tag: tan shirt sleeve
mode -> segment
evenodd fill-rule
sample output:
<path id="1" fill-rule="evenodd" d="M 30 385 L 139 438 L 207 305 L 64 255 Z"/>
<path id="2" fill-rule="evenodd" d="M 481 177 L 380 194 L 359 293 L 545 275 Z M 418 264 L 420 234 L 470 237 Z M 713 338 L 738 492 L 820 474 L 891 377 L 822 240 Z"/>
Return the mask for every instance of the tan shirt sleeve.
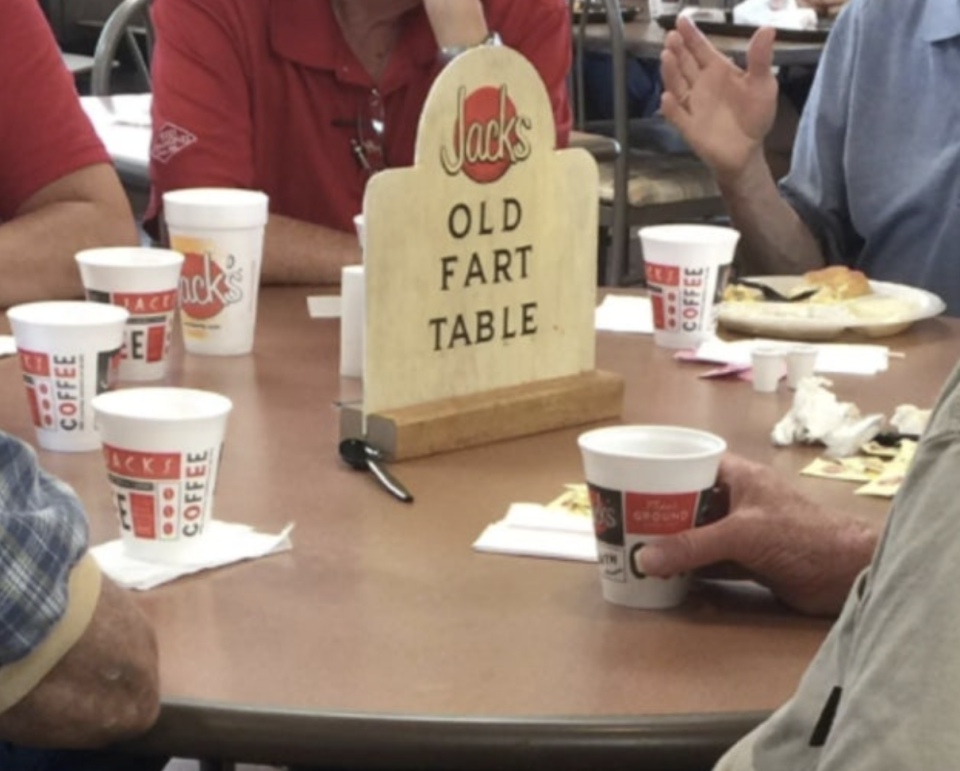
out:
<path id="1" fill-rule="evenodd" d="M 101 574 L 95 559 L 87 552 L 74 567 L 69 575 L 68 588 L 69 601 L 64 614 L 40 644 L 25 657 L 0 668 L 0 714 L 10 709 L 34 689 L 81 637 L 91 621 L 99 598 L 101 586 Z"/>

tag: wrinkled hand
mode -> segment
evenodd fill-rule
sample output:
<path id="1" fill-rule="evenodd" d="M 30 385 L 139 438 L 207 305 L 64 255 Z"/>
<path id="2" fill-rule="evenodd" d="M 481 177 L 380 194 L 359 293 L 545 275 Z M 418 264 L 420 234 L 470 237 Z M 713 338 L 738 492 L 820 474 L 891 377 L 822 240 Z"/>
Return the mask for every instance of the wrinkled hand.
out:
<path id="1" fill-rule="evenodd" d="M 455 46 L 470 46 L 478 44 L 486 38 L 488 31 L 481 0 L 424 0 L 424 5 L 438 44 L 441 48 Z"/>
<path id="2" fill-rule="evenodd" d="M 643 570 L 651 575 L 666 576 L 728 561 L 740 566 L 755 580 L 771 589 L 783 602 L 804 613 L 832 616 L 838 613 L 858 573 L 868 564 L 879 535 L 879 526 L 825 509 L 802 495 L 765 466 L 728 454 L 721 461 L 717 482 L 728 488 L 730 499 L 729 514 L 718 521 L 646 546 L 640 553 Z"/>
<path id="3" fill-rule="evenodd" d="M 716 49 L 687 18 L 678 18 L 675 29 L 667 35 L 661 59 L 663 84 L 662 113 L 677 128 L 694 151 L 722 177 L 734 177 L 743 171 L 752 157 L 762 156 L 764 138 L 773 125 L 777 102 L 777 84 L 772 69 L 772 53 L 775 29 L 762 27 L 753 35 L 748 48 L 746 70 L 741 69 Z"/>

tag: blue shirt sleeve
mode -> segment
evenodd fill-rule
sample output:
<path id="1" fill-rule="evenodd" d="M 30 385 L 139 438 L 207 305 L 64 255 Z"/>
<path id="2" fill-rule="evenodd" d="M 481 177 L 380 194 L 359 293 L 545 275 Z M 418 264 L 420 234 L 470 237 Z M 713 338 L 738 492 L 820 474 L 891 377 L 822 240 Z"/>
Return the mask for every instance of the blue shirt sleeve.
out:
<path id="1" fill-rule="evenodd" d="M 38 645 L 64 613 L 68 599 L 68 577 L 71 569 L 85 553 L 87 542 L 87 521 L 81 504 L 70 487 L 40 469 L 33 449 L 10 435 L 0 432 L 0 666 L 20 659 Z"/>
<path id="2" fill-rule="evenodd" d="M 850 139 L 848 121 L 851 99 L 850 84 L 859 51 L 859 2 L 851 2 L 841 13 L 832 30 L 817 69 L 795 138 L 789 174 L 780 182 L 780 194 L 791 205 L 818 240 L 828 264 L 851 263 L 863 248 L 863 239 L 852 224 L 850 209 L 850 192 L 847 185 L 845 155 Z"/>

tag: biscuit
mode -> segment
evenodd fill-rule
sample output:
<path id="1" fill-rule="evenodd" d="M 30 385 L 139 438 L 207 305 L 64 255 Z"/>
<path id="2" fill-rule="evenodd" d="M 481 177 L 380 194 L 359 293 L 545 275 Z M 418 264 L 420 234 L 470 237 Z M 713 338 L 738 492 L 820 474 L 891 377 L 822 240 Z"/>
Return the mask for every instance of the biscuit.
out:
<path id="1" fill-rule="evenodd" d="M 809 302 L 822 303 L 838 302 L 871 294 L 872 292 L 868 279 L 862 271 L 852 270 L 846 266 L 836 265 L 817 270 L 807 272 L 802 276 L 803 282 L 793 289 L 794 293 L 813 286 L 820 287 L 819 291 L 810 298 Z"/>

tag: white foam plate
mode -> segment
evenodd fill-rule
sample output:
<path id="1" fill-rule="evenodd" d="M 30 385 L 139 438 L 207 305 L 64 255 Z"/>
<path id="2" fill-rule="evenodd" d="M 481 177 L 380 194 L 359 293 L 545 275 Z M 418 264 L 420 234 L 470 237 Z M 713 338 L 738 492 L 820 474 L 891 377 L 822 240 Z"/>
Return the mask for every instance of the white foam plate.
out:
<path id="1" fill-rule="evenodd" d="M 721 303 L 718 317 L 719 323 L 728 330 L 754 335 L 807 340 L 823 340 L 833 338 L 848 330 L 870 337 L 885 337 L 904 331 L 917 321 L 939 315 L 946 307 L 942 299 L 929 291 L 895 283 L 870 280 L 870 286 L 874 294 L 839 303 L 818 303 L 748 302 L 738 301 Z M 764 283 L 785 294 L 803 280 L 797 276 L 757 276 L 750 280 Z M 884 298 L 893 298 L 901 302 L 894 305 Z"/>

